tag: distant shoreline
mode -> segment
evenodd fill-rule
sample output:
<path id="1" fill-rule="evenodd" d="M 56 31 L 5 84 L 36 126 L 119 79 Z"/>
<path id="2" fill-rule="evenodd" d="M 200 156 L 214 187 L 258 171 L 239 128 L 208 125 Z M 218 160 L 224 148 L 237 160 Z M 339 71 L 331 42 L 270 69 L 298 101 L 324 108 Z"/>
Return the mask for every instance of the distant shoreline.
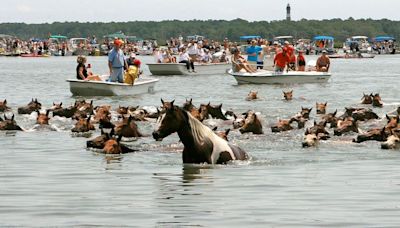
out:
<path id="1" fill-rule="evenodd" d="M 394 21 L 386 19 L 377 20 L 369 19 L 354 19 L 350 18 L 345 20 L 341 19 L 319 20 L 308 20 L 304 19 L 297 21 L 257 21 L 251 22 L 241 19 L 229 20 L 175 20 L 153 21 L 108 22 L 58 22 L 37 24 L 15 23 L 0 23 L 0 33 L 15 36 L 23 39 L 36 38 L 47 38 L 51 35 L 64 35 L 70 37 L 86 37 L 94 35 L 101 37 L 107 34 L 114 33 L 118 31 L 122 31 L 127 35 L 132 35 L 146 39 L 152 38 L 162 42 L 172 37 L 191 35 L 197 34 L 205 36 L 210 39 L 220 40 L 226 37 L 234 41 L 238 41 L 240 36 L 247 35 L 259 35 L 265 38 L 271 39 L 276 36 L 285 35 L 290 35 L 296 38 L 311 38 L 316 35 L 329 35 L 335 37 L 335 42 L 342 42 L 348 37 L 356 35 L 364 35 L 369 37 L 373 37 L 381 35 L 389 35 L 395 37 L 400 37 L 400 21 Z"/>

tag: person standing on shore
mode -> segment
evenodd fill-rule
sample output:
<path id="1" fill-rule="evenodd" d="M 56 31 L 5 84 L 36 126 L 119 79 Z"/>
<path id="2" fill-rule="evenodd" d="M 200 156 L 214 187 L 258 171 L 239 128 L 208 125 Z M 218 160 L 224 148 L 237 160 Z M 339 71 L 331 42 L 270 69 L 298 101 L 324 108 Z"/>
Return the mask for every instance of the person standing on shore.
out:
<path id="1" fill-rule="evenodd" d="M 127 66 L 123 51 L 121 49 L 122 44 L 124 43 L 122 40 L 116 39 L 114 41 L 114 46 L 113 48 L 108 55 L 108 63 L 110 74 L 110 81 L 113 82 L 117 82 L 123 83 L 124 79 L 123 74 L 124 76 L 124 67 Z"/>

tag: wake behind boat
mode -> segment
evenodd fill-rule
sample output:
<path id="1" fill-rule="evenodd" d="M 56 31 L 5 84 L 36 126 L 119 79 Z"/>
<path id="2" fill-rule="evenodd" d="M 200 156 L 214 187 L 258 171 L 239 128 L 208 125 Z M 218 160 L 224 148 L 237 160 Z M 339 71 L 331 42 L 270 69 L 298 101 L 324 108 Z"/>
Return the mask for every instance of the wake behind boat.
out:
<path id="1" fill-rule="evenodd" d="M 147 78 L 143 78 L 137 79 L 133 85 L 123 83 L 113 82 L 109 82 L 105 80 L 110 76 L 101 76 L 102 81 L 89 81 L 74 79 L 68 79 L 69 84 L 71 93 L 75 96 L 129 96 L 141 94 L 146 93 L 150 93 L 154 92 L 154 87 L 158 79 Z"/>
<path id="2" fill-rule="evenodd" d="M 195 70 L 195 72 L 189 72 L 186 67 L 186 64 L 182 63 L 153 63 L 151 64 L 147 64 L 152 75 L 202 75 L 217 74 L 221 74 L 225 73 L 228 68 L 230 67 L 230 63 L 206 63 L 202 64 L 200 63 L 196 63 L 194 64 Z"/>
<path id="3" fill-rule="evenodd" d="M 263 70 L 259 70 L 255 73 L 241 72 L 233 72 L 231 69 L 227 72 L 237 80 L 238 84 L 246 84 L 250 83 L 255 84 L 286 84 L 309 83 L 323 83 L 328 81 L 332 73 L 327 72 L 307 71 L 298 71 L 278 72 Z"/>
<path id="4" fill-rule="evenodd" d="M 376 56 L 374 54 L 361 53 L 359 54 L 336 54 L 328 55 L 329 58 L 337 58 L 354 59 L 371 58 L 373 58 Z"/>

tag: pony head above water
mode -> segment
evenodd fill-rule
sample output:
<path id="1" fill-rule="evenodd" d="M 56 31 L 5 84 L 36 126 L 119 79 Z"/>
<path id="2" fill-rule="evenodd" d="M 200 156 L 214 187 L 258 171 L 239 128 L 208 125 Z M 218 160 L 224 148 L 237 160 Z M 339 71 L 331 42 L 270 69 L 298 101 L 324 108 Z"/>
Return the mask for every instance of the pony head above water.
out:
<path id="1" fill-rule="evenodd" d="M 21 127 L 17 125 L 16 121 L 14 119 L 14 113 L 11 118 L 8 118 L 4 113 L 4 120 L 2 121 L 0 121 L 0 130 L 17 130 L 22 131 Z"/>
<path id="2" fill-rule="evenodd" d="M 258 92 L 256 91 L 250 91 L 247 96 L 246 99 L 248 101 L 254 100 L 258 99 Z"/>
<path id="3" fill-rule="evenodd" d="M 320 103 L 316 102 L 316 113 L 319 114 L 325 114 L 326 112 L 327 102 L 324 103 Z"/>
<path id="4" fill-rule="evenodd" d="M 289 91 L 282 91 L 283 93 L 284 98 L 287 102 L 288 101 L 293 99 L 293 90 Z"/>
<path id="5" fill-rule="evenodd" d="M 373 94 L 371 93 L 370 95 L 363 93 L 363 97 L 361 99 L 361 104 L 372 104 L 372 100 Z"/>
<path id="6" fill-rule="evenodd" d="M 43 114 L 38 111 L 35 112 L 37 112 L 37 116 L 36 123 L 42 125 L 49 125 L 49 114 L 50 110 L 47 110 L 45 114 Z"/>
<path id="7" fill-rule="evenodd" d="M 372 98 L 372 105 L 375 107 L 382 107 L 383 105 L 383 103 L 379 94 L 380 93 L 377 93 L 373 95 Z"/>
<path id="8" fill-rule="evenodd" d="M 5 98 L 5 100 L 1 102 L 0 100 L 0 112 L 4 112 L 10 110 L 11 110 L 7 105 L 7 101 Z"/>

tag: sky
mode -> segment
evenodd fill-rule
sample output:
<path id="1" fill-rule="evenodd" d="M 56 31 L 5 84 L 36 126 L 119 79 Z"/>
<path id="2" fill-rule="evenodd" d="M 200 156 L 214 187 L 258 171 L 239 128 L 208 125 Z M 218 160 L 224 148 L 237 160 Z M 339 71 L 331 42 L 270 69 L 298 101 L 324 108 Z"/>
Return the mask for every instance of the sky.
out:
<path id="1" fill-rule="evenodd" d="M 352 17 L 356 19 L 363 18 L 400 20 L 400 0 L 303 0 L 184 0 L 68 0 L 0 0 L 0 23 L 11 22 L 38 23 L 46 23 L 71 21 L 88 22 L 110 22 L 143 21 L 180 20 L 190 20 L 195 19 L 199 20 L 218 19 L 229 20 L 240 18 L 250 21 L 266 21 L 283 20 L 286 16 L 286 5 L 290 2 L 292 20 L 309 19 L 325 19 L 340 18 L 345 19 Z"/>

